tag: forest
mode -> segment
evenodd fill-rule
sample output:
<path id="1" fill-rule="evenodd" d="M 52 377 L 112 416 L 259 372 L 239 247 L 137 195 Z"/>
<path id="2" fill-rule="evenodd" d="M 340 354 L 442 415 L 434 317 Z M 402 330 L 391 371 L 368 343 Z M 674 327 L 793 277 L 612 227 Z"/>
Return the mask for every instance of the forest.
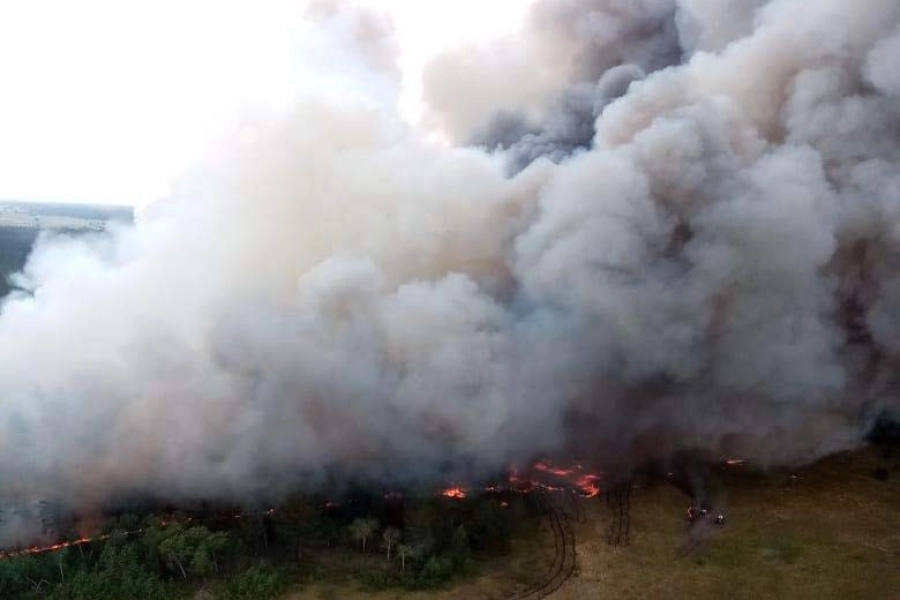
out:
<path id="1" fill-rule="evenodd" d="M 225 600 L 263 600 L 276 597 L 287 589 L 337 577 L 353 577 L 372 589 L 425 589 L 441 586 L 472 569 L 480 556 L 501 556 L 510 551 L 512 537 L 536 534 L 541 509 L 533 496 L 508 491 L 484 493 L 473 497 L 356 493 L 346 495 L 338 504 L 299 494 L 273 509 L 243 509 L 203 506 L 188 510 L 147 511 L 143 517 L 131 512 L 108 516 L 100 529 L 88 533 L 80 532 L 76 516 L 48 502 L 41 505 L 44 534 L 62 548 L 47 551 L 0 554 L 0 599 L 102 600 L 164 600 L 190 597 L 201 589 L 211 598 Z"/>

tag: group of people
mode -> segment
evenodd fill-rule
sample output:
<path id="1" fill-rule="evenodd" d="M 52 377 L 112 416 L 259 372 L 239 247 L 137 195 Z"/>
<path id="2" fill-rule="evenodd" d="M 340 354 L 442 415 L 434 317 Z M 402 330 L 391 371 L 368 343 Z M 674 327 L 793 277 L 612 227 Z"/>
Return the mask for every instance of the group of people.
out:
<path id="1" fill-rule="evenodd" d="M 702 504 L 698 506 L 692 505 L 688 510 L 687 516 L 688 522 L 693 523 L 711 518 L 712 513 L 710 509 Z M 717 513 L 713 521 L 715 525 L 724 526 L 726 522 L 726 520 L 723 513 Z"/>

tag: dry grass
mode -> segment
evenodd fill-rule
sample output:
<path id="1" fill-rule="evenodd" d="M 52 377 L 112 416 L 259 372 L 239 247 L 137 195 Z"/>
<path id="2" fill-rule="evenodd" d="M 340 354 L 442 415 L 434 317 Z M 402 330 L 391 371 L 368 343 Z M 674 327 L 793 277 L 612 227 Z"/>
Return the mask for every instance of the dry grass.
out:
<path id="1" fill-rule="evenodd" d="M 605 508 L 596 502 L 588 511 L 588 521 L 577 530 L 578 574 L 552 598 L 556 600 L 607 598 L 630 598 L 755 599 L 772 598 L 811 599 L 900 598 L 900 481 L 878 482 L 871 476 L 877 459 L 870 450 L 836 456 L 815 465 L 781 476 L 730 475 L 727 509 L 729 524 L 715 532 L 695 554 L 677 559 L 675 550 L 685 542 L 684 512 L 689 501 L 671 486 L 655 485 L 635 491 L 632 510 L 633 543 L 625 549 L 612 548 L 605 543 L 603 533 L 608 520 Z"/>

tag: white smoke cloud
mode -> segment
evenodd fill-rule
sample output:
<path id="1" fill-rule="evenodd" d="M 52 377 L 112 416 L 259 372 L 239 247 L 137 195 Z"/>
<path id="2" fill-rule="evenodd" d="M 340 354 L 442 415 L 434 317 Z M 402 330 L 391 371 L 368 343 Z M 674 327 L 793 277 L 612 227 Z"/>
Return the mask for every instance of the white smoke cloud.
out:
<path id="1" fill-rule="evenodd" d="M 883 93 L 897 96 L 900 92 L 900 76 L 897 71 L 896 64 L 896 57 L 900 51 L 900 30 L 896 30 L 891 36 L 878 42 L 867 56 L 868 79 Z"/>
<path id="2" fill-rule="evenodd" d="M 606 464 L 630 464 L 688 446 L 774 464 L 802 462 L 859 443 L 878 411 L 899 408 L 895 375 L 900 327 L 900 190 L 896 47 L 900 6 L 890 0 L 755 3 L 621 2 L 539 3 L 536 13 L 551 30 L 565 31 L 585 11 L 592 26 L 560 52 L 576 65 L 554 82 L 560 92 L 618 68 L 647 73 L 589 112 L 591 139 L 575 154 L 540 158 L 508 178 L 506 152 L 429 146 L 397 116 L 387 93 L 397 73 L 369 54 L 372 36 L 340 38 L 348 77 L 302 98 L 288 117 L 256 116 L 217 160 L 186 175 L 173 198 L 151 209 L 137 227 L 103 240 L 44 240 L 21 277 L 31 293 L 7 299 L 0 314 L 0 472 L 5 497 L 30 501 L 48 496 L 87 506 L 137 492 L 175 498 L 271 498 L 298 486 L 315 488 L 331 476 L 398 483 L 486 473 L 543 453 L 578 451 Z M 480 77 L 456 79 L 453 97 L 476 97 L 451 120 L 462 128 L 488 122 L 503 98 L 481 102 Z M 536 85 L 510 91 L 511 108 L 547 83 L 536 63 Z M 703 25 L 682 42 L 686 10 Z M 344 93 L 361 74 L 376 86 Z M 434 69 L 458 67 L 452 55 Z"/>

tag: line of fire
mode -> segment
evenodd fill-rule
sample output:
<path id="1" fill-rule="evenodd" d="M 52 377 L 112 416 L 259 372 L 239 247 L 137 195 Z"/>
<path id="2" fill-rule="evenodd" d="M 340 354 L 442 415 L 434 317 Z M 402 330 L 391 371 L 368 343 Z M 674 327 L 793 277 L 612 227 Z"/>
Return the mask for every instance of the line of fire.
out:
<path id="1" fill-rule="evenodd" d="M 612 515 L 608 541 L 614 545 L 627 545 L 630 538 L 630 499 L 633 492 L 652 480 L 665 480 L 683 492 L 690 499 L 686 514 L 689 529 L 703 529 L 709 525 L 724 526 L 727 520 L 724 513 L 722 479 L 725 472 L 745 471 L 745 461 L 734 458 L 715 461 L 685 453 L 666 463 L 643 468 L 623 476 L 587 466 L 585 462 L 566 462 L 541 459 L 524 468 L 514 468 L 486 483 L 449 482 L 445 487 L 432 489 L 430 493 L 434 498 L 444 498 L 447 502 L 462 503 L 476 499 L 492 499 L 500 509 L 510 508 L 510 497 L 549 494 L 558 502 L 568 502 L 578 515 L 578 503 L 604 499 Z M 165 528 L 172 525 L 211 524 L 244 521 L 261 521 L 265 528 L 267 520 L 276 518 L 286 510 L 282 507 L 248 508 L 203 502 L 180 506 L 164 503 L 129 508 L 154 516 L 154 525 Z M 19 556 L 49 553 L 73 547 L 81 547 L 109 539 L 113 535 L 103 529 L 103 523 L 121 514 L 122 508 L 99 515 L 67 515 L 72 524 L 71 535 L 40 544 L 16 546 L 0 550 L 0 560 Z M 322 513 L 336 513 L 377 496 L 392 510 L 402 510 L 405 501 L 421 493 L 389 489 L 375 493 L 370 490 L 349 492 L 338 498 L 319 494 L 308 497 L 311 504 Z M 142 527 L 116 533 L 130 537 L 144 532 Z"/>

